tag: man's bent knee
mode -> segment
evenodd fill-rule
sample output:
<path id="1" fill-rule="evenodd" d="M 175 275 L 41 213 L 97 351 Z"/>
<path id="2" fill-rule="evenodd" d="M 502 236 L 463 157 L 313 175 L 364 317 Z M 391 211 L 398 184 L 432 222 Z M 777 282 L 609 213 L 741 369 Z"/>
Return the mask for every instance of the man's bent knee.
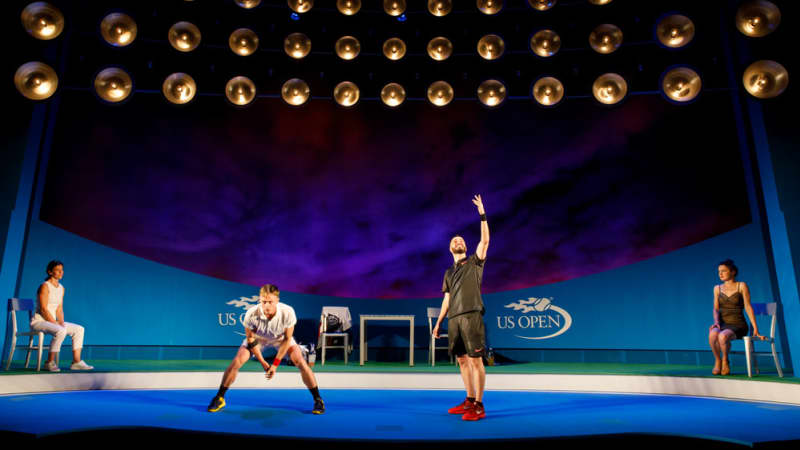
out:
<path id="1" fill-rule="evenodd" d="M 236 369 L 240 367 L 250 359 L 251 355 L 249 351 L 243 347 L 239 347 L 241 348 L 231 362 L 231 366 L 236 366 Z"/>
<path id="2" fill-rule="evenodd" d="M 290 348 L 288 352 L 291 360 L 295 366 L 302 370 L 307 365 L 305 360 L 303 357 L 303 352 L 299 347 L 295 345 Z"/>
<path id="3" fill-rule="evenodd" d="M 479 356 L 475 357 L 471 356 L 467 359 L 469 359 L 469 363 L 474 367 L 478 368 L 479 367 L 483 367 L 483 360 L 482 356 Z"/>

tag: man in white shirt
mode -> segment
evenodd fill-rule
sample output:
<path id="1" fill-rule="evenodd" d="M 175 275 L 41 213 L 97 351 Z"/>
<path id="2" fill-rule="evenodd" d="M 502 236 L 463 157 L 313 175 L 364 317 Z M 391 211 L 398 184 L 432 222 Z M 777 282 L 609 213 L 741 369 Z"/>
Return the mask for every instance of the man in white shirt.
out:
<path id="1" fill-rule="evenodd" d="M 217 412 L 225 406 L 224 395 L 235 379 L 241 366 L 250 359 L 251 353 L 262 364 L 267 379 L 272 379 L 283 357 L 288 353 L 292 361 L 299 370 L 303 381 L 314 398 L 313 414 L 323 414 L 325 410 L 324 403 L 320 395 L 314 374 L 306 362 L 301 351 L 293 337 L 294 327 L 297 321 L 294 309 L 290 306 L 279 302 L 279 291 L 276 285 L 266 284 L 260 288 L 259 304 L 251 308 L 246 312 L 243 324 L 245 329 L 246 337 L 233 360 L 224 373 L 220 387 L 208 407 L 208 412 Z M 277 347 L 277 354 L 271 365 L 264 359 L 260 350 L 265 346 Z"/>

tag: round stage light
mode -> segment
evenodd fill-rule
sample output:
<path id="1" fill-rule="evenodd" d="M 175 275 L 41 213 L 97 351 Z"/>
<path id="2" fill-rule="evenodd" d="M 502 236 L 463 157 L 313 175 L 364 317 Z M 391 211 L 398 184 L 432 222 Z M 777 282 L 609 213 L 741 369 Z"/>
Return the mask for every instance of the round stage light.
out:
<path id="1" fill-rule="evenodd" d="M 687 67 L 679 67 L 668 71 L 664 76 L 662 82 L 662 90 L 668 98 L 676 102 L 688 102 L 694 99 L 699 95 L 702 85 L 700 76 L 693 70 Z"/>
<path id="2" fill-rule="evenodd" d="M 26 32 L 37 39 L 44 40 L 50 40 L 59 36 L 63 31 L 65 22 L 64 17 L 60 10 L 48 3 L 44 2 L 35 2 L 26 6 L 21 13 L 21 18 L 22 24 Z"/>
<path id="3" fill-rule="evenodd" d="M 189 52 L 195 49 L 199 46 L 201 39 L 201 34 L 199 28 L 190 22 L 182 21 L 174 24 L 169 30 L 168 39 L 173 48 L 182 52 Z"/>
<path id="4" fill-rule="evenodd" d="M 287 55 L 295 59 L 301 59 L 309 54 L 312 46 L 311 41 L 304 33 L 292 33 L 285 38 L 284 43 L 284 49 Z"/>
<path id="5" fill-rule="evenodd" d="M 537 55 L 543 57 L 549 57 L 555 55 L 560 50 L 561 42 L 559 35 L 555 32 L 551 30 L 540 30 L 531 37 L 530 44 L 531 51 Z"/>
<path id="6" fill-rule="evenodd" d="M 385 85 L 381 91 L 381 99 L 383 103 L 390 107 L 394 107 L 398 106 L 404 102 L 406 98 L 406 91 L 400 84 L 396 83 L 390 83 Z"/>
<path id="7" fill-rule="evenodd" d="M 346 107 L 350 107 L 356 104 L 360 97 L 360 92 L 358 87 L 354 83 L 347 81 L 343 81 L 334 88 L 333 96 L 335 101 L 340 105 Z"/>
<path id="8" fill-rule="evenodd" d="M 239 106 L 243 106 L 252 102 L 256 95 L 256 86 L 252 80 L 244 76 L 236 76 L 227 82 L 225 90 L 226 98 L 232 103 Z"/>
<path id="9" fill-rule="evenodd" d="M 500 57 L 504 52 L 505 47 L 503 39 L 499 36 L 492 34 L 484 36 L 478 41 L 477 50 L 479 55 L 486 60 L 494 60 Z"/>
<path id="10" fill-rule="evenodd" d="M 452 11 L 453 5 L 452 0 L 428 0 L 428 11 L 435 16 L 444 16 L 448 14 Z"/>
<path id="11" fill-rule="evenodd" d="M 564 98 L 564 88 L 562 83 L 557 79 L 553 77 L 542 77 L 536 81 L 532 89 L 532 95 L 535 100 L 542 105 L 547 106 L 552 106 L 557 104 Z"/>
<path id="12" fill-rule="evenodd" d="M 687 17 L 682 15 L 677 14 L 666 17 L 659 22 L 656 28 L 656 33 L 659 40 L 663 45 L 672 48 L 679 48 L 684 46 L 691 42 L 695 34 L 695 24 Z"/>
<path id="13" fill-rule="evenodd" d="M 304 104 L 310 97 L 310 89 L 307 83 L 301 79 L 293 78 L 284 83 L 281 90 L 281 95 L 284 101 L 290 105 L 297 106 Z"/>
<path id="14" fill-rule="evenodd" d="M 477 0 L 477 8 L 483 13 L 489 15 L 497 14 L 502 10 L 503 6 L 503 0 Z"/>
<path id="15" fill-rule="evenodd" d="M 342 14 L 350 16 L 356 14 L 360 10 L 361 6 L 361 0 L 337 0 L 337 8 Z"/>
<path id="16" fill-rule="evenodd" d="M 609 54 L 615 51 L 621 46 L 623 39 L 623 34 L 619 27 L 612 24 L 603 24 L 598 26 L 590 33 L 589 40 L 590 46 L 597 52 L 603 54 Z"/>
<path id="17" fill-rule="evenodd" d="M 606 5 L 612 2 L 612 0 L 588 0 L 589 2 L 590 3 L 596 5 Z"/>
<path id="18" fill-rule="evenodd" d="M 533 8 L 540 11 L 545 11 L 550 9 L 554 7 L 556 3 L 556 0 L 528 0 L 529 5 Z"/>
<path id="19" fill-rule="evenodd" d="M 247 9 L 251 9 L 257 7 L 261 2 L 261 0 L 235 0 L 235 3 L 242 8 Z"/>
<path id="20" fill-rule="evenodd" d="M 749 37 L 762 37 L 767 35 L 774 31 L 779 25 L 781 21 L 781 13 L 777 6 L 769 1 L 759 0 L 750 1 L 740 6 L 736 15 L 736 25 L 740 32 Z"/>
<path id="21" fill-rule="evenodd" d="M 450 84 L 444 81 L 436 81 L 430 85 L 427 91 L 427 95 L 428 99 L 433 105 L 441 107 L 450 103 L 454 97 L 454 91 Z"/>
<path id="22" fill-rule="evenodd" d="M 405 56 L 407 48 L 405 43 L 402 39 L 398 38 L 390 38 L 385 41 L 383 45 L 383 53 L 385 57 L 391 60 L 400 60 Z"/>
<path id="23" fill-rule="evenodd" d="M 604 104 L 610 105 L 615 104 L 623 100 L 627 93 L 628 88 L 627 83 L 623 77 L 614 73 L 607 73 L 598 77 L 593 83 L 592 90 L 595 99 Z"/>
<path id="24" fill-rule="evenodd" d="M 314 4 L 314 0 L 287 0 L 288 5 L 294 12 L 299 13 L 303 13 L 307 12 L 312 8 Z"/>
<path id="25" fill-rule="evenodd" d="M 503 83 L 497 80 L 486 80 L 480 84 L 477 90 L 477 95 L 480 102 L 486 106 L 491 107 L 496 107 L 503 103 L 507 96 L 507 91 Z"/>
<path id="26" fill-rule="evenodd" d="M 789 79 L 787 70 L 780 64 L 774 61 L 768 60 L 761 60 L 750 65 L 745 71 L 743 77 L 743 83 L 746 90 L 755 97 L 762 99 L 772 98 L 777 96 L 784 92 L 788 85 Z"/>
<path id="27" fill-rule="evenodd" d="M 103 100 L 110 103 L 116 103 L 125 100 L 132 93 L 133 87 L 133 83 L 131 78 L 128 73 L 121 69 L 116 67 L 109 67 L 98 73 L 94 82 L 94 89 L 98 96 Z"/>
<path id="28" fill-rule="evenodd" d="M 444 37 L 437 37 L 430 40 L 427 46 L 427 53 L 433 60 L 441 61 L 445 60 L 451 56 L 453 52 L 453 45 L 451 41 Z"/>
<path id="29" fill-rule="evenodd" d="M 112 13 L 105 16 L 102 20 L 100 26 L 101 35 L 108 44 L 118 47 L 123 47 L 131 44 L 135 39 L 137 35 L 137 24 L 131 17 L 123 13 Z"/>
<path id="30" fill-rule="evenodd" d="M 17 89 L 22 95 L 31 100 L 43 100 L 49 98 L 55 93 L 58 85 L 58 77 L 54 70 L 48 65 L 41 62 L 28 62 L 19 67 L 15 73 L 14 78 L 14 82 Z"/>
<path id="31" fill-rule="evenodd" d="M 197 89 L 197 85 L 192 77 L 185 73 L 173 73 L 166 78 L 162 86 L 162 91 L 166 99 L 173 104 L 185 104 L 191 101 L 195 96 Z"/>
<path id="32" fill-rule="evenodd" d="M 360 43 L 357 38 L 350 36 L 345 36 L 339 39 L 338 39 L 335 45 L 335 51 L 338 56 L 342 59 L 347 60 L 351 60 L 357 57 L 360 52 Z"/>
<path id="33" fill-rule="evenodd" d="M 240 28 L 231 33 L 229 40 L 229 46 L 234 53 L 241 56 L 248 56 L 254 53 L 257 49 L 259 45 L 259 39 L 255 32 L 246 28 Z"/>
<path id="34" fill-rule="evenodd" d="M 384 11 L 391 16 L 396 17 L 401 15 L 405 12 L 406 8 L 406 0 L 384 0 L 383 4 L 384 6 Z"/>

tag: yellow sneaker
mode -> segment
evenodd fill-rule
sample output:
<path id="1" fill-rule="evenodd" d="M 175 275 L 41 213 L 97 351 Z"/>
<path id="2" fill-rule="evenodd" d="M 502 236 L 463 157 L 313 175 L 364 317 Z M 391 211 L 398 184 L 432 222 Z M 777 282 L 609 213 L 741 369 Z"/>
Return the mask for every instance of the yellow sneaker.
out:
<path id="1" fill-rule="evenodd" d="M 212 400 L 208 407 L 208 412 L 216 412 L 220 410 L 225 407 L 226 404 L 224 398 L 219 396 L 215 396 Z"/>

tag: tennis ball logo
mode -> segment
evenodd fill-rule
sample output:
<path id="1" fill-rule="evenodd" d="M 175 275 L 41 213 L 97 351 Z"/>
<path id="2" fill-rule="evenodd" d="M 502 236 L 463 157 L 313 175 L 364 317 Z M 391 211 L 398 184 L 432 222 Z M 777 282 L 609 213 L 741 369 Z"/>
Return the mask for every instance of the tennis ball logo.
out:
<path id="1" fill-rule="evenodd" d="M 535 311 L 539 312 L 548 310 L 551 306 L 551 300 L 547 298 L 537 298 L 533 304 Z"/>

